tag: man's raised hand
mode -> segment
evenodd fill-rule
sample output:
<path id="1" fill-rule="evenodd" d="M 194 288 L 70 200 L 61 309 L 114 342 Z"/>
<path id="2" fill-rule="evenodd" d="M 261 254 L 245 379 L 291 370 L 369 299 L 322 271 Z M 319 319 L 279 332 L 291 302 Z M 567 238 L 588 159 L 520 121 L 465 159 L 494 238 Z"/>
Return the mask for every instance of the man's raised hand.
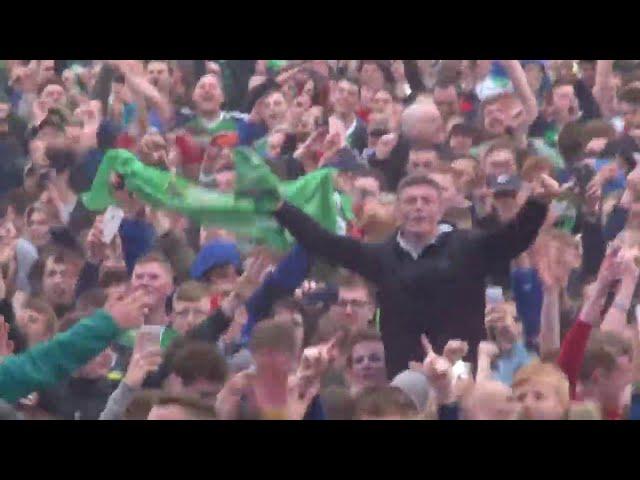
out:
<path id="1" fill-rule="evenodd" d="M 139 289 L 131 291 L 131 290 L 109 299 L 105 306 L 105 310 L 109 313 L 121 329 L 131 329 L 140 327 L 143 324 L 145 315 L 153 306 L 151 296 L 144 290 Z"/>

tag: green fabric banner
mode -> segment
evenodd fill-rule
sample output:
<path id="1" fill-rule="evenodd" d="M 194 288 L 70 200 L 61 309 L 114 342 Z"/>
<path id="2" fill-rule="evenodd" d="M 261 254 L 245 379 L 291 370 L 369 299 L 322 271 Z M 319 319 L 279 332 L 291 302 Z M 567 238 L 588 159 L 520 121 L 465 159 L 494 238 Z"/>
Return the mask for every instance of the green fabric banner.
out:
<path id="1" fill-rule="evenodd" d="M 91 189 L 81 197 L 86 208 L 92 211 L 102 211 L 116 202 L 112 194 L 111 178 L 114 172 L 124 177 L 125 187 L 140 200 L 154 207 L 178 212 L 206 225 L 214 225 L 279 250 L 286 250 L 292 245 L 293 239 L 277 222 L 272 215 L 281 199 L 285 199 L 305 212 L 333 233 L 337 231 L 339 211 L 336 202 L 333 181 L 334 169 L 320 169 L 293 181 L 281 181 L 255 152 L 245 146 L 234 149 L 234 158 L 236 173 L 236 191 L 232 194 L 219 192 L 199 186 L 182 177 L 146 165 L 140 161 L 130 151 L 119 149 L 110 150 L 105 154 Z M 349 220 L 353 213 L 347 212 L 345 216 Z"/>

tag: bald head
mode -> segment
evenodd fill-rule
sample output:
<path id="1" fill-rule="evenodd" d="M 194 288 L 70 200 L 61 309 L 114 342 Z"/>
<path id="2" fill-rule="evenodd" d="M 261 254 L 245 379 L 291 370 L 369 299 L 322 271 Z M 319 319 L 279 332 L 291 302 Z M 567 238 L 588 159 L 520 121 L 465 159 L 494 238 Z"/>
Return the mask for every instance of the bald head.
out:
<path id="1" fill-rule="evenodd" d="M 402 133 L 409 142 L 412 148 L 427 148 L 444 142 L 445 133 L 442 118 L 438 109 L 433 101 L 426 101 L 416 102 L 407 108 L 402 115 Z"/>

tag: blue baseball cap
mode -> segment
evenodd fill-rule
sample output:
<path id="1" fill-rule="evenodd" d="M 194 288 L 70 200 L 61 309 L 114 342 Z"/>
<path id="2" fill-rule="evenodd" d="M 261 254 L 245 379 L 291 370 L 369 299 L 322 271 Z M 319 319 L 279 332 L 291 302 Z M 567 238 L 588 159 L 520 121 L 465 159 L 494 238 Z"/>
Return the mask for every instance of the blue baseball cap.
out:
<path id="1" fill-rule="evenodd" d="M 227 265 L 233 265 L 239 272 L 242 267 L 242 262 L 240 253 L 235 243 L 224 241 L 215 240 L 204 246 L 200 251 L 193 262 L 190 271 L 191 277 L 196 280 L 203 280 L 207 272 L 214 268 L 221 267 Z"/>

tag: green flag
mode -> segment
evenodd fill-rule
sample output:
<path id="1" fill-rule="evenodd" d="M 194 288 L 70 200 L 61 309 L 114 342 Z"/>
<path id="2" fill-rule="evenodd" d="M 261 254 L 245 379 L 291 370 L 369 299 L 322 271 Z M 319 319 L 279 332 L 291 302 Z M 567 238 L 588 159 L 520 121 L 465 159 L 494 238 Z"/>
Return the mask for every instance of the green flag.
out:
<path id="1" fill-rule="evenodd" d="M 277 222 L 272 215 L 281 199 L 285 199 L 305 212 L 330 231 L 336 232 L 339 224 L 339 214 L 333 183 L 334 169 L 321 169 L 293 181 L 280 181 L 260 157 L 249 148 L 240 147 L 233 150 L 236 173 L 236 194 L 224 193 L 198 186 L 186 179 L 144 164 L 129 151 L 120 149 L 110 150 L 105 154 L 91 189 L 81 197 L 84 204 L 90 211 L 102 211 L 116 202 L 111 193 L 110 179 L 113 173 L 119 173 L 124 179 L 126 188 L 140 200 L 154 207 L 178 212 L 206 225 L 214 225 L 279 250 L 285 250 L 291 246 L 293 239 Z M 351 217 L 351 212 L 346 213 L 347 220 Z"/>
<path id="2" fill-rule="evenodd" d="M 266 66 L 267 70 L 273 73 L 277 73 L 281 70 L 288 65 L 288 61 L 284 60 L 267 60 L 266 62 Z"/>

